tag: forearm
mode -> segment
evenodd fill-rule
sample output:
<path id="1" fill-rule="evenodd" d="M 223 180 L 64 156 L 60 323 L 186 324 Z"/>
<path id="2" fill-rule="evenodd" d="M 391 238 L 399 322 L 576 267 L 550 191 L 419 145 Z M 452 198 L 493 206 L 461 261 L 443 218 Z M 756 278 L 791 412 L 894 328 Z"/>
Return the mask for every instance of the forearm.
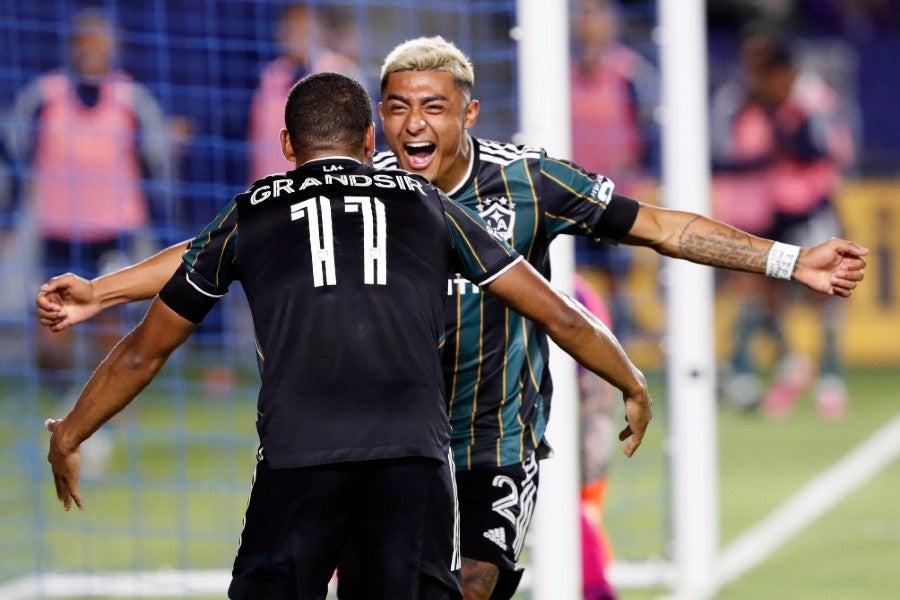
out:
<path id="1" fill-rule="evenodd" d="M 151 305 L 144 320 L 117 344 L 91 376 L 74 407 L 60 424 L 55 435 L 61 452 L 71 451 L 107 421 L 124 409 L 158 373 L 171 353 L 190 335 L 195 325 L 173 311 L 157 298 Z"/>
<path id="2" fill-rule="evenodd" d="M 646 384 L 644 376 L 631 361 L 618 341 L 605 324 L 574 299 L 565 297 L 567 303 L 573 311 L 572 319 L 563 319 L 556 327 L 547 329 L 548 336 L 583 366 L 621 391 L 626 397 L 646 394 Z"/>
<path id="3" fill-rule="evenodd" d="M 614 336 L 606 326 L 584 306 L 573 298 L 555 289 L 526 261 L 520 261 L 505 273 L 486 286 L 487 291 L 497 296 L 513 310 L 538 325 L 564 350 L 581 364 L 628 395 L 640 395 L 646 393 L 643 375 L 630 361 Z"/>
<path id="4" fill-rule="evenodd" d="M 686 260 L 703 265 L 762 274 L 766 272 L 767 257 L 773 242 L 747 233 L 724 223 L 693 213 L 642 206 L 632 229 L 623 241 L 631 244 L 648 246 L 665 256 Z"/>
<path id="5" fill-rule="evenodd" d="M 171 246 L 143 261 L 115 272 L 95 278 L 91 282 L 96 300 L 103 309 L 123 303 L 148 299 L 155 296 L 178 268 L 183 254 L 189 242 L 185 241 Z"/>
<path id="6" fill-rule="evenodd" d="M 159 357 L 155 360 L 148 360 L 135 354 L 133 333 L 122 340 L 101 363 L 84 388 L 79 398 L 72 409 L 59 425 L 55 435 L 55 441 L 61 453 L 66 454 L 71 452 L 105 423 L 125 408 L 152 379 L 165 361 L 165 357 Z"/>

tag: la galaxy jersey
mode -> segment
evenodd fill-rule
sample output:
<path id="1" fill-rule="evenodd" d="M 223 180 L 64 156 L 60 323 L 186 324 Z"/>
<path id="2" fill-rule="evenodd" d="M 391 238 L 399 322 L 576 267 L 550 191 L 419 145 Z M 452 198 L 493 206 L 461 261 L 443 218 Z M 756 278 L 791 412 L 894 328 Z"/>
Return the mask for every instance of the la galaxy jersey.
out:
<path id="1" fill-rule="evenodd" d="M 447 281 L 446 339 L 442 349 L 442 362 L 448 401 L 447 409 L 452 427 L 452 446 L 458 470 L 491 465 L 502 466 L 521 462 L 537 449 L 545 431 L 552 385 L 547 364 L 549 350 L 546 336 L 531 323 L 459 275 Z M 550 278 L 549 244 L 560 233 L 604 237 L 603 217 L 612 197 L 613 183 L 602 175 L 590 174 L 572 163 L 548 157 L 542 149 L 473 138 L 473 165 L 465 181 L 449 195 L 460 204 L 477 211 L 484 220 L 544 276 Z M 397 166 L 394 155 L 386 152 L 375 155 L 374 166 Z"/>
<path id="2" fill-rule="evenodd" d="M 520 259 L 514 250 L 487 230 L 477 214 L 458 205 L 421 178 L 402 171 L 377 171 L 348 158 L 314 160 L 295 170 L 266 177 L 235 198 L 188 247 L 181 266 L 159 295 L 164 302 L 187 319 L 198 323 L 233 280 L 242 283 L 253 315 L 261 373 L 257 428 L 263 454 L 275 468 L 423 455 L 443 461 L 448 453 L 450 427 L 447 420 L 439 348 L 443 334 L 447 273 L 459 270 L 479 285 L 490 281 Z"/>

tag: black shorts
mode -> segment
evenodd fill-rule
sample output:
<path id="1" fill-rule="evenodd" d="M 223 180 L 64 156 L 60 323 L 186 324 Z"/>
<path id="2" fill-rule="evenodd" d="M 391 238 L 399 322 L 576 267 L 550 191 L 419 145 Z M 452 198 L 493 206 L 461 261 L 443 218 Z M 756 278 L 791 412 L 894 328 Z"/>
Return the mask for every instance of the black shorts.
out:
<path id="1" fill-rule="evenodd" d="M 502 467 L 478 468 L 456 472 L 456 478 L 460 517 L 460 543 L 463 557 L 497 565 L 502 570 L 513 570 L 523 547 L 526 534 L 531 522 L 536 499 L 539 477 L 538 460 L 533 454 L 522 463 Z"/>
<path id="2" fill-rule="evenodd" d="M 457 515 L 453 490 L 453 478 L 450 464 L 424 458 L 415 457 L 274 470 L 265 459 L 258 462 L 228 596 L 233 600 L 298 600 L 323 599 L 339 559 L 349 543 L 359 550 L 359 585 L 367 598 L 454 600 L 461 598 L 458 575 L 459 561 Z"/>

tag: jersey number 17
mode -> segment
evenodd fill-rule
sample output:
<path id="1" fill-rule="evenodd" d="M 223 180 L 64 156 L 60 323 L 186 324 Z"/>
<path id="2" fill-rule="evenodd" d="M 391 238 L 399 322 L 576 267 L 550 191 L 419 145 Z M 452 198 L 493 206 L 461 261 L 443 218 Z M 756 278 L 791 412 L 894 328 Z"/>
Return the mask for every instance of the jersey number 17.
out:
<path id="1" fill-rule="evenodd" d="M 332 224 L 332 200 L 324 196 L 319 196 L 291 205 L 291 220 L 296 221 L 306 218 L 309 229 L 310 252 L 314 286 L 336 285 L 337 278 L 335 273 L 334 242 Z M 347 196 L 343 198 L 344 213 L 360 213 L 363 221 L 363 240 L 364 284 L 386 285 L 387 276 L 386 229 L 385 206 L 378 198 L 363 196 Z"/>

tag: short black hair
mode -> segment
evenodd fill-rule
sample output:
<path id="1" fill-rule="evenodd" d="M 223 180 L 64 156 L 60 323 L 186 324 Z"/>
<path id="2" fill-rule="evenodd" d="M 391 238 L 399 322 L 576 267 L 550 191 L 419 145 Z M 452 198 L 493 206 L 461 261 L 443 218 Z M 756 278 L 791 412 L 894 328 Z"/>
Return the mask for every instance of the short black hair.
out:
<path id="1" fill-rule="evenodd" d="M 372 103 L 366 90 L 354 79 L 338 73 L 323 72 L 309 75 L 299 80 L 291 89 L 285 108 L 285 125 L 295 152 L 362 147 L 367 128 L 373 121 Z"/>
<path id="2" fill-rule="evenodd" d="M 764 69 L 769 69 L 793 66 L 795 62 L 792 46 L 784 33 L 763 22 L 754 22 L 745 27 L 741 33 L 741 44 L 742 52 L 751 53 L 755 63 Z"/>

